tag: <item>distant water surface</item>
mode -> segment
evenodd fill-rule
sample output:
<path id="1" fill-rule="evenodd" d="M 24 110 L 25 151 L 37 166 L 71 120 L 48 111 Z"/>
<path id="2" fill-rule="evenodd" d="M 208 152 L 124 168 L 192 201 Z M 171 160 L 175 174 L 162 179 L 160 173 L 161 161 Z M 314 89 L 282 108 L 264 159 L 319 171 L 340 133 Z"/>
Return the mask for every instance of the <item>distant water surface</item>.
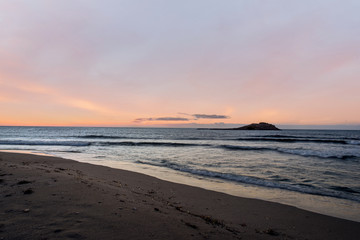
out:
<path id="1" fill-rule="evenodd" d="M 360 131 L 310 130 L 252 131 L 207 130 L 163 128 L 119 128 L 33 127 L 0 127 L 0 150 L 23 150 L 48 154 L 90 163 L 122 168 L 155 176 L 167 180 L 198 186 L 239 196 L 252 197 L 284 203 L 330 215 L 360 221 Z"/>

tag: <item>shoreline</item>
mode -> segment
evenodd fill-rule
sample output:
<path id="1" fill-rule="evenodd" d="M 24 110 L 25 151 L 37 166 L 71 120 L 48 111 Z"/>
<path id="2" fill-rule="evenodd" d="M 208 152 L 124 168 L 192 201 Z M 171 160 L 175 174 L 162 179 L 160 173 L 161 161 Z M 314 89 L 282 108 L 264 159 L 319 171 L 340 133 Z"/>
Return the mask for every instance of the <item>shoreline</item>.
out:
<path id="1" fill-rule="evenodd" d="M 223 193 L 166 181 L 142 174 L 134 172 L 54 157 L 19 153 L 0 152 L 0 184 L 2 195 L 0 201 L 0 239 L 35 239 L 39 238 L 60 239 L 66 238 L 87 239 L 120 239 L 269 239 L 276 237 L 283 239 L 357 239 L 360 233 L 360 223 L 319 214 L 283 204 L 233 196 Z"/>
<path id="2" fill-rule="evenodd" d="M 91 161 L 87 158 L 79 158 L 77 154 L 73 155 L 65 156 L 61 154 L 57 155 L 40 152 L 34 152 L 19 150 L 15 152 L 58 157 L 101 166 L 106 166 L 111 168 L 120 169 L 143 174 L 167 181 L 197 187 L 204 189 L 227 194 L 234 196 L 261 200 L 278 203 L 295 207 L 312 212 L 343 219 L 360 222 L 360 203 L 355 202 L 345 199 L 329 197 L 329 196 L 316 195 L 288 190 L 254 185 L 243 183 L 235 183 L 202 176 L 198 177 L 188 173 L 180 172 L 170 169 L 165 169 L 149 165 L 138 165 L 134 163 L 111 160 Z M 13 152 L 11 149 L 7 152 Z"/>

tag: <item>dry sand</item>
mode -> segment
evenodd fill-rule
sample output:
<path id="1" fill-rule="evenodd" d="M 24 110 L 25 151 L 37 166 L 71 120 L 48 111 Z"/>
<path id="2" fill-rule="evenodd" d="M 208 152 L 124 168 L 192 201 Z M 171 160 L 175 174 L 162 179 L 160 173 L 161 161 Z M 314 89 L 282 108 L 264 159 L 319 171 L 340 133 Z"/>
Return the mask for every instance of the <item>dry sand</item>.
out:
<path id="1" fill-rule="evenodd" d="M 360 223 L 322 215 L 280 204 L 259 200 L 242 198 L 189 186 L 168 182 L 137 173 L 58 158 L 25 154 L 0 152 L 0 239 L 360 239 Z"/>

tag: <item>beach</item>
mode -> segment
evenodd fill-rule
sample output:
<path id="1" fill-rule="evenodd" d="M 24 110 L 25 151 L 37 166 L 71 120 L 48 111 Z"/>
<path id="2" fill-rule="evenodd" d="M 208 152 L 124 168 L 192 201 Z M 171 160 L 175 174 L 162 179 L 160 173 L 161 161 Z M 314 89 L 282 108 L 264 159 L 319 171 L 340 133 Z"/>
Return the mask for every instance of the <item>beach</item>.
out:
<path id="1" fill-rule="evenodd" d="M 357 239 L 360 234 L 360 223 L 314 213 L 289 206 L 260 200 L 243 198 L 203 189 L 169 182 L 138 173 L 48 156 L 0 152 L 0 186 L 1 190 L 0 209 L 0 239 Z"/>

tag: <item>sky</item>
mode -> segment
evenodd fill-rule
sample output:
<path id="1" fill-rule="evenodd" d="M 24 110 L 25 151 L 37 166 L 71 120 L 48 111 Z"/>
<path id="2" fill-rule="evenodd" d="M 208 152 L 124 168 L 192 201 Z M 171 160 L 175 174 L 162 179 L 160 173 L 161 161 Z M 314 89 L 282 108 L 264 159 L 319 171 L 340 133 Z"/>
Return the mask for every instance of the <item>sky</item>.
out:
<path id="1" fill-rule="evenodd" d="M 300 125 L 360 125 L 360 0 L 305 0 L 301 1 L 275 0 L 186 0 L 179 1 L 155 0 L 0 0 L 0 125 L 73 126 L 194 126 L 203 124 L 223 126 L 264 121 L 275 124 Z"/>

